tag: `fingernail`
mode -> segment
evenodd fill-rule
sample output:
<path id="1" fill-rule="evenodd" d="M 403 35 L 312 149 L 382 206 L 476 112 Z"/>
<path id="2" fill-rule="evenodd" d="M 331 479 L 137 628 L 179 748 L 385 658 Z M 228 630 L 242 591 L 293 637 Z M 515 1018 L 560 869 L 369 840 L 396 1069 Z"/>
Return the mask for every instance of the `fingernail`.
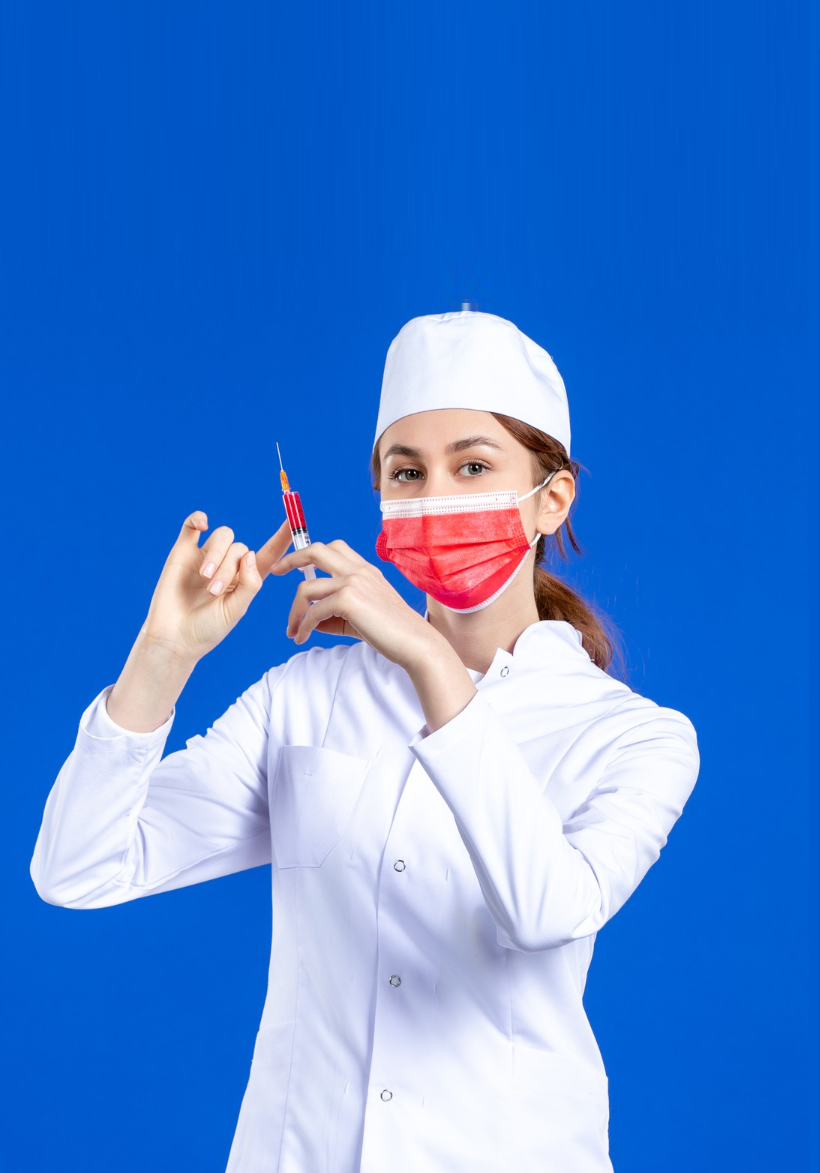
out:
<path id="1" fill-rule="evenodd" d="M 249 551 L 247 557 L 247 564 L 249 568 L 254 568 L 256 565 L 256 557 L 254 551 Z"/>
<path id="2" fill-rule="evenodd" d="M 222 580 L 215 580 L 209 588 L 210 593 L 214 595 L 220 594 L 222 590 L 224 585 Z"/>
<path id="3" fill-rule="evenodd" d="M 213 574 L 215 570 L 215 564 L 212 562 L 208 562 L 203 568 L 202 573 L 205 577 L 210 578 Z"/>

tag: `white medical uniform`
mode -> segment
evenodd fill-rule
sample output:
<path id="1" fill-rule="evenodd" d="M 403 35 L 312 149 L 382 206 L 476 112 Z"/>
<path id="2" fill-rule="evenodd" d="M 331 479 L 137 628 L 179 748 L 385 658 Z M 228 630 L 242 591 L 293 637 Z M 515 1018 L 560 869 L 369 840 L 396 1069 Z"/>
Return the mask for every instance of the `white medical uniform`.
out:
<path id="1" fill-rule="evenodd" d="M 305 649 L 270 670 L 186 748 L 161 757 L 175 714 L 152 733 L 125 732 L 106 715 L 104 689 L 82 714 L 77 739 L 48 796 L 31 866 L 36 891 L 49 903 L 76 909 L 103 908 L 271 862 L 273 927 L 268 990 L 226 1173 L 610 1173 L 608 1078 L 581 999 L 597 932 L 625 902 L 657 859 L 694 786 L 700 768 L 696 732 L 687 716 L 640 696 L 593 664 L 569 622 L 541 620 L 524 629 L 511 653 L 499 648 L 486 674 L 470 671 L 478 692 L 455 717 L 431 734 L 408 673 L 362 642 Z"/>

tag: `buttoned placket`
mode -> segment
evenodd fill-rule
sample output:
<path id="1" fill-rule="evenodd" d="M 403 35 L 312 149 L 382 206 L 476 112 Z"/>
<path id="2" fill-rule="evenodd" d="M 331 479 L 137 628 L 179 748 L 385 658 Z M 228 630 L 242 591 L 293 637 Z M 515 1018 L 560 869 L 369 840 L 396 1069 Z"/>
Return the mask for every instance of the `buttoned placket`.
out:
<path id="1" fill-rule="evenodd" d="M 415 1098 L 417 1106 L 423 1106 L 424 1097 L 423 1090 L 397 1087 L 395 1079 L 391 1088 L 382 1077 L 399 1070 L 402 1051 L 402 1023 L 403 1007 L 398 1001 L 384 1002 L 383 984 L 379 983 L 375 1003 L 370 1087 L 381 1103 L 386 1104 L 395 1099 L 401 1105 L 402 1095 Z M 407 858 L 393 858 L 379 886 L 378 911 L 378 956 L 385 959 L 387 967 L 401 969 L 398 943 L 392 926 L 399 923 L 393 910 L 394 900 L 407 899 L 407 888 L 398 891 L 388 883 L 391 870 L 394 883 L 406 884 L 410 879 Z M 387 1118 L 373 1113 L 366 1107 L 364 1133 L 360 1173 L 374 1173 L 381 1168 L 384 1153 L 389 1152 L 392 1138 Z M 394 855 L 394 840 L 403 837 L 403 819 L 410 817 L 409 807 L 415 793 L 410 784 L 415 774 L 423 770 L 419 761 L 414 761 L 409 772 L 400 804 L 385 848 L 385 861 Z M 493 662 L 483 677 L 474 683 L 478 692 L 494 682 L 504 682 L 510 678 L 513 664 L 513 654 L 498 648 Z M 390 991 L 385 993 L 391 999 L 402 998 L 402 978 L 399 972 L 393 972 L 386 978 Z M 412 738 L 409 748 L 430 734 L 426 724 Z M 412 968 L 419 973 L 417 965 Z"/>

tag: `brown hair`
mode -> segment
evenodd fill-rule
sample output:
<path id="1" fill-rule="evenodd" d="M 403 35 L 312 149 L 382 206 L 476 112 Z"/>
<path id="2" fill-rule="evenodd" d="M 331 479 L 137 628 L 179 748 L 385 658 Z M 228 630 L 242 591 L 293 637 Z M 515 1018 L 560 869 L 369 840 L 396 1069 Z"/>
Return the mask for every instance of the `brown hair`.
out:
<path id="1" fill-rule="evenodd" d="M 583 646 L 594 663 L 606 672 L 615 659 L 618 665 L 618 679 L 625 679 L 625 665 L 620 633 L 611 619 L 558 577 L 540 565 L 555 549 L 564 562 L 569 561 L 561 532 L 565 527 L 569 542 L 577 554 L 582 554 L 583 548 L 577 541 L 570 522 L 577 500 L 578 473 L 584 466 L 568 457 L 566 450 L 558 440 L 524 422 L 501 413 L 491 412 L 494 418 L 517 440 L 533 454 L 534 483 L 538 483 L 551 472 L 566 468 L 570 470 L 576 485 L 576 494 L 566 519 L 552 535 L 541 535 L 536 543 L 533 587 L 539 620 L 565 620 L 580 632 Z M 377 443 L 373 451 L 371 466 L 374 490 L 378 491 L 381 477 L 381 465 Z"/>

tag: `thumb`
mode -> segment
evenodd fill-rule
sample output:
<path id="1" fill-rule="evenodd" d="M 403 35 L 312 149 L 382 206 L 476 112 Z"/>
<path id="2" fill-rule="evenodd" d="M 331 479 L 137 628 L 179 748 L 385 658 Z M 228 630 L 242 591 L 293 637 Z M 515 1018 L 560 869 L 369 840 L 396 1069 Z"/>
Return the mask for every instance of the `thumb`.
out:
<path id="1" fill-rule="evenodd" d="M 239 564 L 237 585 L 231 594 L 225 598 L 224 606 L 231 624 L 235 624 L 245 613 L 261 586 L 263 581 L 258 569 L 254 551 L 250 550 L 242 558 Z"/>

